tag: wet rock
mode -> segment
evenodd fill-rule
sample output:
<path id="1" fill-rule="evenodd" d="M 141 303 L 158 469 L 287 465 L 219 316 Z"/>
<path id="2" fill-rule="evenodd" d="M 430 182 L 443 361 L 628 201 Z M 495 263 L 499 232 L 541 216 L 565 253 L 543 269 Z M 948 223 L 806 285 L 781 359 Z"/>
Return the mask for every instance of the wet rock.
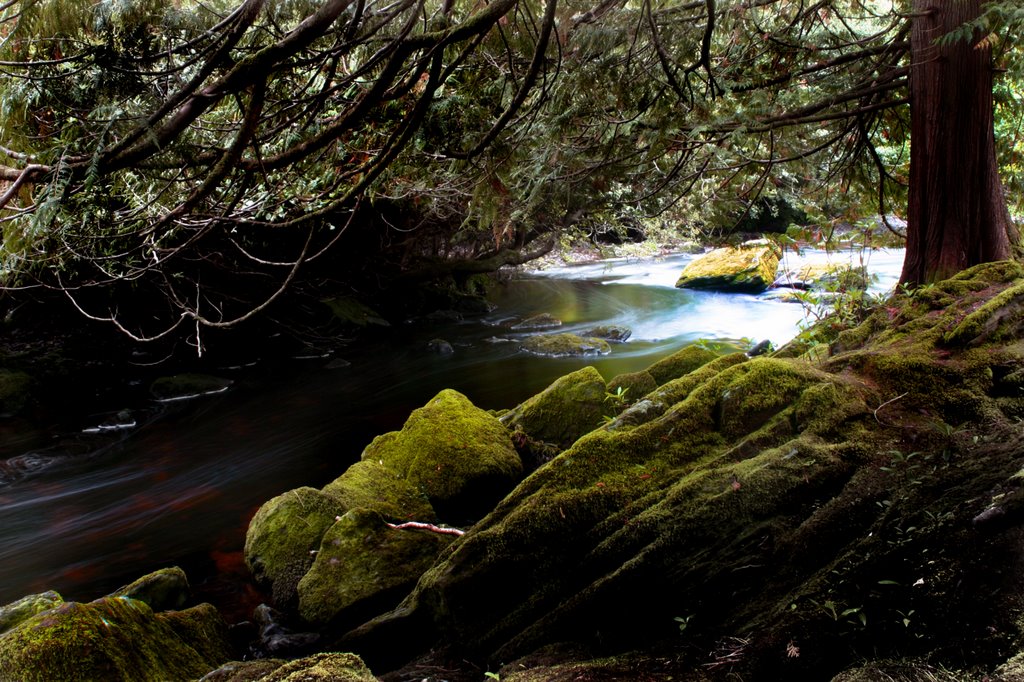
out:
<path id="1" fill-rule="evenodd" d="M 437 338 L 428 342 L 427 349 L 431 352 L 441 355 L 450 355 L 454 354 L 454 349 L 450 343 L 446 340 Z"/>
<path id="2" fill-rule="evenodd" d="M 664 414 L 666 407 L 664 403 L 646 399 L 642 399 L 629 407 L 625 410 L 606 426 L 607 431 L 617 431 L 637 426 L 648 422 Z"/>
<path id="3" fill-rule="evenodd" d="M 144 602 L 124 597 L 108 597 L 86 604 L 69 602 L 41 612 L 23 621 L 0 636 L 0 679 L 22 682 L 117 680 L 132 681 L 165 680 L 186 680 L 200 677 L 230 658 L 226 624 L 214 608 L 207 604 L 176 612 L 156 613 Z"/>
<path id="4" fill-rule="evenodd" d="M 296 599 L 298 583 L 312 564 L 323 535 L 346 510 L 337 499 L 316 489 L 303 487 L 286 492 L 264 503 L 251 521 L 247 531 L 244 551 L 245 561 L 257 583 L 271 588 L 275 603 L 286 607 Z"/>
<path id="5" fill-rule="evenodd" d="M 150 386 L 150 394 L 157 400 L 167 402 L 220 393 L 226 391 L 233 382 L 231 380 L 203 374 L 185 373 L 156 379 Z"/>
<path id="6" fill-rule="evenodd" d="M 346 368 L 351 366 L 352 363 L 346 360 L 340 358 L 336 358 L 331 360 L 326 364 L 325 368 L 329 370 L 333 370 Z"/>
<path id="7" fill-rule="evenodd" d="M 521 342 L 522 349 L 533 354 L 550 357 L 561 357 L 599 355 L 605 355 L 612 352 L 608 342 L 603 339 L 593 338 L 586 338 L 567 333 L 557 334 L 532 336 Z"/>
<path id="8" fill-rule="evenodd" d="M 756 344 L 748 350 L 746 352 L 747 357 L 755 357 L 769 353 L 773 350 L 773 343 L 767 339 Z"/>
<path id="9" fill-rule="evenodd" d="M 696 259 L 686 266 L 676 284 L 680 288 L 707 289 L 742 292 L 763 292 L 775 281 L 779 258 L 778 247 L 766 240 L 755 240 L 736 247 L 726 247 L 714 250 Z"/>
<path id="10" fill-rule="evenodd" d="M 367 509 L 354 509 L 341 517 L 325 534 L 313 565 L 298 585 L 299 615 L 306 621 L 316 625 L 324 625 L 341 617 L 355 623 L 361 615 L 365 617 L 394 606 L 435 560 L 442 549 L 452 542 L 452 536 L 423 531 L 390 528 L 378 513 Z"/>
<path id="11" fill-rule="evenodd" d="M 254 611 L 254 617 L 258 629 L 259 637 L 257 645 L 257 652 L 262 656 L 292 656 L 307 650 L 320 640 L 320 635 L 313 632 L 298 632 L 283 625 L 284 617 L 282 613 L 265 604 L 260 604 Z"/>
<path id="12" fill-rule="evenodd" d="M 364 461 L 377 462 L 422 491 L 442 519 L 457 525 L 479 518 L 515 485 L 522 473 L 522 463 L 511 442 L 509 433 L 495 417 L 476 407 L 464 395 L 452 390 L 443 390 L 423 407 L 413 411 L 401 430 L 388 433 L 374 439 L 361 455 Z"/>
<path id="13" fill-rule="evenodd" d="M 606 403 L 607 389 L 603 378 L 594 367 L 586 367 L 558 379 L 542 391 L 503 415 L 500 421 L 513 431 L 522 431 L 535 441 L 554 443 L 563 448 L 568 447 L 583 435 L 599 426 L 608 407 Z"/>
<path id="14" fill-rule="evenodd" d="M 518 331 L 536 331 L 560 327 L 563 321 L 547 313 L 543 313 L 531 317 L 516 324 L 512 325 L 511 329 Z"/>
<path id="15" fill-rule="evenodd" d="M 179 609 L 185 606 L 191 595 L 190 587 L 186 575 L 182 569 L 177 567 L 170 567 L 153 572 L 142 577 L 108 595 L 112 597 L 125 597 L 139 600 L 150 606 L 154 611 L 161 611 L 173 609 Z"/>
<path id="16" fill-rule="evenodd" d="M 584 337 L 601 338 L 613 342 L 621 343 L 626 341 L 631 336 L 632 332 L 630 328 L 619 325 L 602 325 L 583 331 L 580 335 Z"/>

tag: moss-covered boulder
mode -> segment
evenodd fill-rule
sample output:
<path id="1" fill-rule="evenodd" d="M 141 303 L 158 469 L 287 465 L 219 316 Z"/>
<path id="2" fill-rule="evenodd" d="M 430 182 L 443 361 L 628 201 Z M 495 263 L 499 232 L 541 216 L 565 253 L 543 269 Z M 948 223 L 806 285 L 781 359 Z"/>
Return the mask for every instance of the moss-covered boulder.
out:
<path id="1" fill-rule="evenodd" d="M 185 571 L 178 567 L 169 567 L 152 572 L 137 579 L 128 585 L 120 588 L 108 596 L 130 598 L 145 602 L 155 611 L 161 611 L 173 609 L 180 609 L 185 606 L 191 596 L 191 591 Z"/>
<path id="2" fill-rule="evenodd" d="M 777 246 L 765 240 L 757 240 L 738 247 L 725 247 L 714 250 L 694 260 L 685 267 L 676 284 L 677 288 L 708 289 L 742 292 L 760 292 L 766 290 L 775 281 L 779 260 L 779 251 Z"/>
<path id="3" fill-rule="evenodd" d="M 379 326 L 384 327 L 390 326 L 389 322 L 383 318 L 371 307 L 351 296 L 342 296 L 322 300 L 336 319 L 343 323 L 357 327 Z"/>
<path id="4" fill-rule="evenodd" d="M 366 509 L 353 509 L 341 517 L 325 534 L 313 565 L 298 585 L 299 605 L 297 610 L 304 620 L 315 625 L 325 625 L 342 617 L 352 623 L 396 604 L 434 561 L 442 549 L 452 542 L 452 536 L 432 532 L 391 528 L 377 512 Z"/>
<path id="5" fill-rule="evenodd" d="M 664 401 L 663 412 L 629 428 L 592 430 L 525 480 L 441 556 L 399 606 L 349 633 L 344 640 L 372 662 L 378 655 L 410 660 L 443 641 L 450 661 L 459 656 L 490 670 L 559 642 L 575 643 L 591 660 L 632 649 L 649 652 L 634 679 L 718 678 L 827 680 L 853 668 L 887 670 L 884 660 L 925 661 L 940 668 L 991 673 L 1020 648 L 1024 607 L 1018 583 L 1024 569 L 1019 540 L 1024 523 L 1024 400 L 1017 377 L 1024 371 L 1023 267 L 1015 263 L 987 264 L 877 307 L 859 327 L 841 335 L 815 358 L 723 356 L 661 386 L 643 399 Z M 547 666 L 555 679 L 571 667 Z"/>
<path id="6" fill-rule="evenodd" d="M 611 348 L 606 340 L 598 338 L 583 337 L 568 333 L 531 336 L 521 341 L 521 348 L 530 353 L 547 357 L 578 357 L 596 355 L 606 355 L 611 352 Z"/>
<path id="7" fill-rule="evenodd" d="M 26 619 L 0 636 L 0 679 L 4 682 L 93 682 L 97 680 L 122 680 L 128 682 L 157 682 L 197 679 L 230 658 L 226 625 L 212 605 L 203 605 L 179 612 L 156 613 L 142 601 L 121 597 L 107 597 L 87 604 L 72 602 L 62 604 Z"/>
<path id="8" fill-rule="evenodd" d="M 228 663 L 204 677 L 202 682 L 374 682 L 378 680 L 356 655 L 347 653 L 322 653 L 289 661 L 270 659 Z"/>
<path id="9" fill-rule="evenodd" d="M 0 369 L 0 417 L 11 416 L 21 411 L 29 401 L 33 380 L 31 376 L 23 372 Z"/>
<path id="10" fill-rule="evenodd" d="M 156 399 L 162 401 L 172 401 L 225 392 L 233 382 L 229 379 L 198 373 L 184 373 L 160 378 L 153 381 L 150 387 L 150 394 Z"/>
<path id="11" fill-rule="evenodd" d="M 52 590 L 47 592 L 25 596 L 9 604 L 0 607 L 0 635 L 27 619 L 43 611 L 51 609 L 64 603 L 63 598 L 57 593 Z"/>
<path id="12" fill-rule="evenodd" d="M 606 400 L 608 394 L 604 379 L 596 369 L 588 366 L 560 378 L 542 391 L 503 415 L 500 421 L 510 429 L 523 432 L 532 440 L 553 443 L 562 448 L 568 447 L 584 434 L 600 426 L 604 416 L 611 408 Z"/>
<path id="13" fill-rule="evenodd" d="M 264 503 L 251 521 L 247 531 L 244 551 L 245 561 L 257 583 L 271 588 L 275 603 L 283 607 L 291 605 L 297 597 L 296 589 L 299 582 L 313 563 L 315 552 L 319 547 L 324 534 L 347 509 L 337 499 L 314 488 L 302 487 L 287 492 Z"/>
<path id="14" fill-rule="evenodd" d="M 412 412 L 400 431 L 391 432 L 375 438 L 362 454 L 363 461 L 376 462 L 415 487 L 424 494 L 441 519 L 454 524 L 470 522 L 482 516 L 515 485 L 522 473 L 522 463 L 512 444 L 509 432 L 494 416 L 474 406 L 464 395 L 452 390 L 443 390 L 424 406 Z"/>
<path id="15" fill-rule="evenodd" d="M 700 345 L 692 344 L 651 365 L 646 370 L 659 386 L 673 379 L 684 376 L 718 357 L 718 353 Z"/>
<path id="16" fill-rule="evenodd" d="M 413 520 L 427 522 L 436 521 L 436 515 L 423 490 L 377 461 L 363 459 L 353 464 L 338 478 L 323 488 L 325 494 L 337 500 L 345 510 L 360 508 L 374 510 L 387 519 L 395 521 Z"/>

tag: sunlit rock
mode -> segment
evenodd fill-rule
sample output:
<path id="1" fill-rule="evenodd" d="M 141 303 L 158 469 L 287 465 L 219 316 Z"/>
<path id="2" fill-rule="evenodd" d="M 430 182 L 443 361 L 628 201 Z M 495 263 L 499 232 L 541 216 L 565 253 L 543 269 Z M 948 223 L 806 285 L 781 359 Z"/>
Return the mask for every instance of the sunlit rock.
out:
<path id="1" fill-rule="evenodd" d="M 760 292 L 765 290 L 775 281 L 777 268 L 779 263 L 779 251 L 777 246 L 766 240 L 756 240 L 737 247 L 727 247 L 716 249 L 696 259 L 686 266 L 676 284 L 678 288 L 709 289 L 743 292 Z"/>

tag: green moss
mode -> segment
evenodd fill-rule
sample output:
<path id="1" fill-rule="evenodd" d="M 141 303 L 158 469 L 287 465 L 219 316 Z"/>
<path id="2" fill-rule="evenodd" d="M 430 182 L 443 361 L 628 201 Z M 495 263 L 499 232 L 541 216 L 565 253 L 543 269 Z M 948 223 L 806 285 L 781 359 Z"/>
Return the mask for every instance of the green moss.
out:
<path id="1" fill-rule="evenodd" d="M 532 440 L 553 443 L 565 449 L 584 434 L 596 428 L 601 424 L 603 416 L 612 408 L 606 400 L 607 390 L 604 379 L 596 369 L 588 366 L 559 378 L 541 392 L 504 414 L 500 421 L 510 429 L 522 431 Z"/>
<path id="2" fill-rule="evenodd" d="M 623 343 L 631 336 L 632 330 L 627 327 L 619 325 L 602 325 L 585 330 L 581 335 L 585 337 L 599 338 L 618 343 Z"/>
<path id="3" fill-rule="evenodd" d="M 607 355 L 612 351 L 607 341 L 599 338 L 586 338 L 567 333 L 531 336 L 521 342 L 522 350 L 538 355 L 549 357 L 571 357 L 595 355 Z"/>
<path id="4" fill-rule="evenodd" d="M 997 677 L 992 678 L 950 670 L 932 665 L 923 661 L 881 661 L 869 663 L 845 671 L 835 676 L 830 682 L 975 682 L 980 679 L 1002 680 L 1007 682 L 1021 678 L 1013 677 Z"/>
<path id="5" fill-rule="evenodd" d="M 63 598 L 57 593 L 50 590 L 44 593 L 29 595 L 0 608 L 0 636 L 23 621 L 43 611 L 51 609 L 64 603 Z"/>
<path id="6" fill-rule="evenodd" d="M 739 247 L 728 247 L 717 249 L 693 261 L 685 267 L 676 284 L 678 288 L 717 289 L 734 291 L 757 292 L 764 291 L 774 282 L 779 261 L 778 248 L 764 240 Z"/>
<path id="7" fill-rule="evenodd" d="M 718 353 L 698 345 L 689 345 L 682 349 L 648 367 L 647 371 L 655 380 L 659 386 L 669 381 L 683 376 L 691 372 L 718 357 Z"/>
<path id="8" fill-rule="evenodd" d="M 26 373 L 0 369 L 0 416 L 9 416 L 20 412 L 28 402 L 33 381 L 32 377 Z"/>
<path id="9" fill-rule="evenodd" d="M 258 659 L 246 661 L 233 661 L 225 664 L 203 677 L 201 682 L 260 682 L 269 674 L 273 673 L 287 662 L 280 659 Z"/>
<path id="10" fill-rule="evenodd" d="M 313 563 L 313 553 L 319 546 L 324 534 L 346 510 L 337 500 L 314 488 L 302 487 L 278 496 L 263 504 L 250 523 L 246 537 L 244 552 L 246 561 L 257 583 L 271 586 L 275 603 L 285 607 L 297 596 L 296 589 L 299 581 Z"/>
<path id="11" fill-rule="evenodd" d="M 228 648 L 223 639 L 219 647 L 208 641 L 200 653 L 187 641 L 192 633 L 176 631 L 181 621 L 169 623 L 165 614 L 156 614 L 143 602 L 126 598 L 105 598 L 88 604 L 68 603 L 38 614 L 20 624 L 0 637 L 0 679 L 22 682 L 121 680 L 128 682 L 160 682 L 198 678 L 221 663 L 223 659 L 205 657 L 216 648 L 219 654 Z M 226 627 L 215 610 L 208 606 L 183 612 L 182 619 L 192 618 L 207 622 L 203 629 L 208 637 L 226 632 Z"/>
<path id="12" fill-rule="evenodd" d="M 1006 289 L 969 314 L 952 330 L 945 335 L 944 340 L 949 345 L 975 345 L 988 341 L 998 342 L 1017 337 L 1024 326 L 1024 281 Z"/>
<path id="13" fill-rule="evenodd" d="M 320 625 L 327 624 L 348 610 L 365 610 L 367 602 L 374 600 L 379 608 L 381 599 L 394 599 L 394 592 L 409 589 L 437 557 L 453 537 L 425 531 L 391 529 L 377 512 L 366 509 L 354 509 L 343 516 L 325 534 L 313 565 L 298 585 L 299 613 L 307 622 Z"/>
<path id="14" fill-rule="evenodd" d="M 733 367 L 729 371 L 735 373 L 735 378 L 722 393 L 720 407 L 720 429 L 725 436 L 734 436 L 749 433 L 773 415 L 781 411 L 797 398 L 810 381 L 810 370 L 797 364 L 770 358 L 755 358 L 746 363 Z"/>
<path id="15" fill-rule="evenodd" d="M 323 488 L 323 492 L 336 500 L 347 510 L 358 508 L 371 509 L 392 520 L 412 520 L 431 522 L 436 520 L 435 512 L 421 490 L 378 462 L 369 460 L 363 460 L 353 464 L 338 478 Z"/>
<path id="16" fill-rule="evenodd" d="M 232 657 L 227 625 L 214 606 L 204 603 L 188 609 L 164 611 L 155 614 L 156 619 L 167 625 L 186 645 L 196 651 L 204 661 L 217 662 L 228 660 Z"/>
<path id="17" fill-rule="evenodd" d="M 161 611 L 171 609 L 180 609 L 186 604 L 190 596 L 190 587 L 186 576 L 183 570 L 177 567 L 170 567 L 150 573 L 117 590 L 108 596 L 115 597 L 127 597 L 145 602 L 155 611 Z"/>
<path id="18" fill-rule="evenodd" d="M 650 373 L 645 370 L 636 372 L 620 374 L 612 378 L 607 385 L 607 391 L 612 394 L 616 394 L 621 389 L 625 392 L 626 402 L 635 402 L 656 388 L 658 384 Z"/>
<path id="19" fill-rule="evenodd" d="M 443 390 L 423 407 L 413 411 L 401 430 L 378 437 L 364 451 L 361 459 L 377 462 L 423 492 L 442 519 L 458 524 L 477 518 L 487 511 L 512 488 L 522 474 L 522 463 L 512 444 L 509 432 L 495 417 L 476 407 L 464 396 L 456 391 Z"/>
<path id="20" fill-rule="evenodd" d="M 680 362 L 673 367 L 681 371 L 688 366 L 694 366 L 677 377 L 664 381 L 658 389 L 650 393 L 651 400 L 668 405 L 673 405 L 682 401 L 697 387 L 727 368 L 748 361 L 744 353 L 735 353 L 720 357 L 713 354 L 709 358 L 701 353 L 700 358 L 706 361 L 698 364 L 692 362 Z M 694 346 L 690 346 L 675 355 L 679 355 L 693 348 L 699 351 L 703 350 Z M 689 355 L 697 355 L 696 352 Z"/>

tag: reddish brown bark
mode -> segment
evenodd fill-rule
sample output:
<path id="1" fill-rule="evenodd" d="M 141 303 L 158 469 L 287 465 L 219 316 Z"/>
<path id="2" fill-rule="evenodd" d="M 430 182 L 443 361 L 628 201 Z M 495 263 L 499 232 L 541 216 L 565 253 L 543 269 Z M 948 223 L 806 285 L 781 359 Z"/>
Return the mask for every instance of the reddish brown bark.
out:
<path id="1" fill-rule="evenodd" d="M 935 41 L 978 15 L 982 0 L 914 0 L 911 82 L 911 158 L 907 250 L 901 281 L 912 284 L 928 283 L 945 278 L 973 265 L 1011 257 L 1012 227 L 997 170 L 993 133 L 992 66 L 991 51 L 977 40 L 959 40 L 940 45 Z"/>

